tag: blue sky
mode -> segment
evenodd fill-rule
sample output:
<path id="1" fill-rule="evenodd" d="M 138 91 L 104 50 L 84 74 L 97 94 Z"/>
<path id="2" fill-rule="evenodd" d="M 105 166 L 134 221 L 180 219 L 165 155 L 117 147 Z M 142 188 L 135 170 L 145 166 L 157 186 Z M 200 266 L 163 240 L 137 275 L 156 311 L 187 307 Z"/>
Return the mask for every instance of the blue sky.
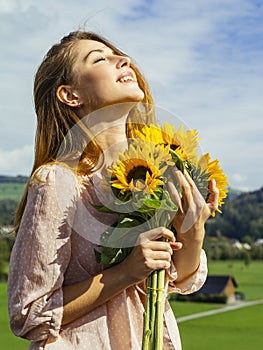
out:
<path id="1" fill-rule="evenodd" d="M 263 143 L 263 98 L 263 1 L 249 0 L 159 0 L 126 0 L 99 1 L 87 0 L 63 1 L 43 0 L 39 2 L 32 0 L 0 0 L 0 43 L 1 47 L 0 62 L 0 91 L 1 95 L 0 112 L 0 174 L 29 174 L 32 165 L 34 141 L 35 119 L 33 107 L 32 86 L 35 72 L 48 48 L 69 32 L 85 25 L 86 29 L 100 33 L 108 38 L 136 61 L 149 82 L 159 113 L 160 122 L 167 120 L 176 125 L 181 122 L 185 123 L 189 128 L 198 130 L 201 141 L 202 152 L 210 152 L 213 158 L 218 158 L 229 179 L 230 186 L 242 190 L 254 190 L 263 186 L 263 167 L 262 163 Z"/>

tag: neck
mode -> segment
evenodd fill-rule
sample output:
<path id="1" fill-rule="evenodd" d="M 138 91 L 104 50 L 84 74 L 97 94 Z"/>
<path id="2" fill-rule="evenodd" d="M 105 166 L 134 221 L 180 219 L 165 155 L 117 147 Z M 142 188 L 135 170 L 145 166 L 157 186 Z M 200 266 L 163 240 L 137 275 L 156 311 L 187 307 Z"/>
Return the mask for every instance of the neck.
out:
<path id="1" fill-rule="evenodd" d="M 104 161 L 105 167 L 115 162 L 119 155 L 119 152 L 123 152 L 127 147 L 126 129 L 126 125 L 127 117 L 131 107 L 126 104 L 124 105 L 126 106 L 120 105 L 109 106 L 93 112 L 86 117 L 86 123 L 89 129 L 98 143 L 102 149 L 104 154 Z"/>

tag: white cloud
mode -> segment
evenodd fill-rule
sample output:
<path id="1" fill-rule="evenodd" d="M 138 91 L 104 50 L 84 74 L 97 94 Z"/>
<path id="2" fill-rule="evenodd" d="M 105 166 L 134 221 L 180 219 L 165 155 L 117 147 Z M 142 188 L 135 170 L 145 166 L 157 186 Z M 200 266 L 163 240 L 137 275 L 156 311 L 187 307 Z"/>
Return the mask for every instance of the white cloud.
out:
<path id="1" fill-rule="evenodd" d="M 21 148 L 32 142 L 35 126 L 35 122 L 32 105 L 32 84 L 34 73 L 43 56 L 49 47 L 67 33 L 85 24 L 87 29 L 96 31 L 110 39 L 123 50 L 134 57 L 150 83 L 157 105 L 171 112 L 170 121 L 175 121 L 174 115 L 179 116 L 189 127 L 198 129 L 202 139 L 202 147 L 205 152 L 210 151 L 213 156 L 219 158 L 229 176 L 232 185 L 258 189 L 262 184 L 262 169 L 258 159 L 263 150 L 261 139 L 263 129 L 262 102 L 263 44 L 262 5 L 255 0 L 208 0 L 172 1 L 168 0 L 154 1 L 144 0 L 86 1 L 77 0 L 73 2 L 67 1 L 0 0 L 0 43 L 2 48 L 0 62 L 0 92 L 2 97 L 0 108 L 0 136 L 1 148 L 10 151 Z M 243 176 L 243 183 L 239 184 L 234 175 L 237 173 Z"/>
<path id="2" fill-rule="evenodd" d="M 14 149 L 9 151 L 5 151 L 1 149 L 0 150 L 0 174 L 11 175 L 29 175 L 29 171 L 32 167 L 33 157 L 33 146 L 29 145 L 25 145 L 24 147 L 18 149 Z"/>
<path id="3" fill-rule="evenodd" d="M 243 184 L 242 183 L 244 182 L 245 178 L 242 174 L 236 173 L 235 172 L 232 176 L 232 179 L 237 183 Z"/>
<path id="4" fill-rule="evenodd" d="M 14 10 L 16 6 L 17 1 L 13 0 L 0 0 L 0 13 L 9 13 L 13 11 L 14 11 Z"/>

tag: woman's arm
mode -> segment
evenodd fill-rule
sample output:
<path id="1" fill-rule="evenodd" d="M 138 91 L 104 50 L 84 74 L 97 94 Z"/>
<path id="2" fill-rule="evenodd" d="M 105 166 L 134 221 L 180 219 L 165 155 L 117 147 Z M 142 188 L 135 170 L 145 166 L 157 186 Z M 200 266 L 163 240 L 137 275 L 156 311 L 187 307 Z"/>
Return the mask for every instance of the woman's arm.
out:
<path id="1" fill-rule="evenodd" d="M 62 324 L 66 324 L 84 315 L 111 299 L 125 289 L 130 286 L 140 282 L 146 278 L 153 270 L 170 267 L 171 257 L 173 251 L 169 243 L 156 241 L 158 238 L 163 237 L 174 243 L 174 249 L 180 249 L 182 244 L 174 242 L 174 235 L 171 231 L 162 227 L 160 227 L 143 233 L 139 237 L 138 243 L 134 248 L 129 256 L 121 263 L 105 270 L 99 274 L 81 282 L 71 285 L 63 287 L 64 304 Z"/>
<path id="2" fill-rule="evenodd" d="M 200 264 L 200 258 L 205 232 L 204 225 L 208 218 L 218 207 L 218 198 L 219 192 L 213 179 L 209 185 L 209 190 L 210 194 L 206 203 L 192 179 L 187 172 L 183 173 L 175 169 L 174 174 L 181 188 L 182 194 L 182 198 L 180 199 L 173 184 L 169 181 L 169 187 L 171 195 L 177 203 L 179 209 L 173 220 L 173 224 L 176 230 L 176 239 L 183 244 L 182 249 L 174 252 L 173 256 L 173 260 L 177 271 L 178 277 L 176 281 L 177 285 L 181 284 L 197 271 Z"/>
<path id="3" fill-rule="evenodd" d="M 66 324 L 88 313 L 100 305 L 106 302 L 118 294 L 123 290 L 135 283 L 125 272 L 123 264 L 119 264 L 103 271 L 103 272 L 90 278 L 75 284 L 66 286 L 63 287 L 63 312 L 62 325 Z"/>

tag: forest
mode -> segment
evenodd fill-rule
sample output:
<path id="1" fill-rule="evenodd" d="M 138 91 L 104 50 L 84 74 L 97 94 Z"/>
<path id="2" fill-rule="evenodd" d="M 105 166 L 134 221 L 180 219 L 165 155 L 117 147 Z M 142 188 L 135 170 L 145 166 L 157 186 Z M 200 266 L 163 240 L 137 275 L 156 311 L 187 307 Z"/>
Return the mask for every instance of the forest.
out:
<path id="1" fill-rule="evenodd" d="M 27 182 L 27 178 L 26 176 L 18 175 L 14 177 L 12 176 L 8 176 L 0 175 L 0 183 L 18 183 L 25 184 Z"/>
<path id="2" fill-rule="evenodd" d="M 222 210 L 222 214 L 217 213 L 215 218 L 210 218 L 205 229 L 208 236 L 224 236 L 228 238 L 236 239 L 241 241 L 248 236 L 254 241 L 263 237 L 263 188 L 256 191 L 243 193 L 232 197 L 230 189 L 230 194 Z"/>

